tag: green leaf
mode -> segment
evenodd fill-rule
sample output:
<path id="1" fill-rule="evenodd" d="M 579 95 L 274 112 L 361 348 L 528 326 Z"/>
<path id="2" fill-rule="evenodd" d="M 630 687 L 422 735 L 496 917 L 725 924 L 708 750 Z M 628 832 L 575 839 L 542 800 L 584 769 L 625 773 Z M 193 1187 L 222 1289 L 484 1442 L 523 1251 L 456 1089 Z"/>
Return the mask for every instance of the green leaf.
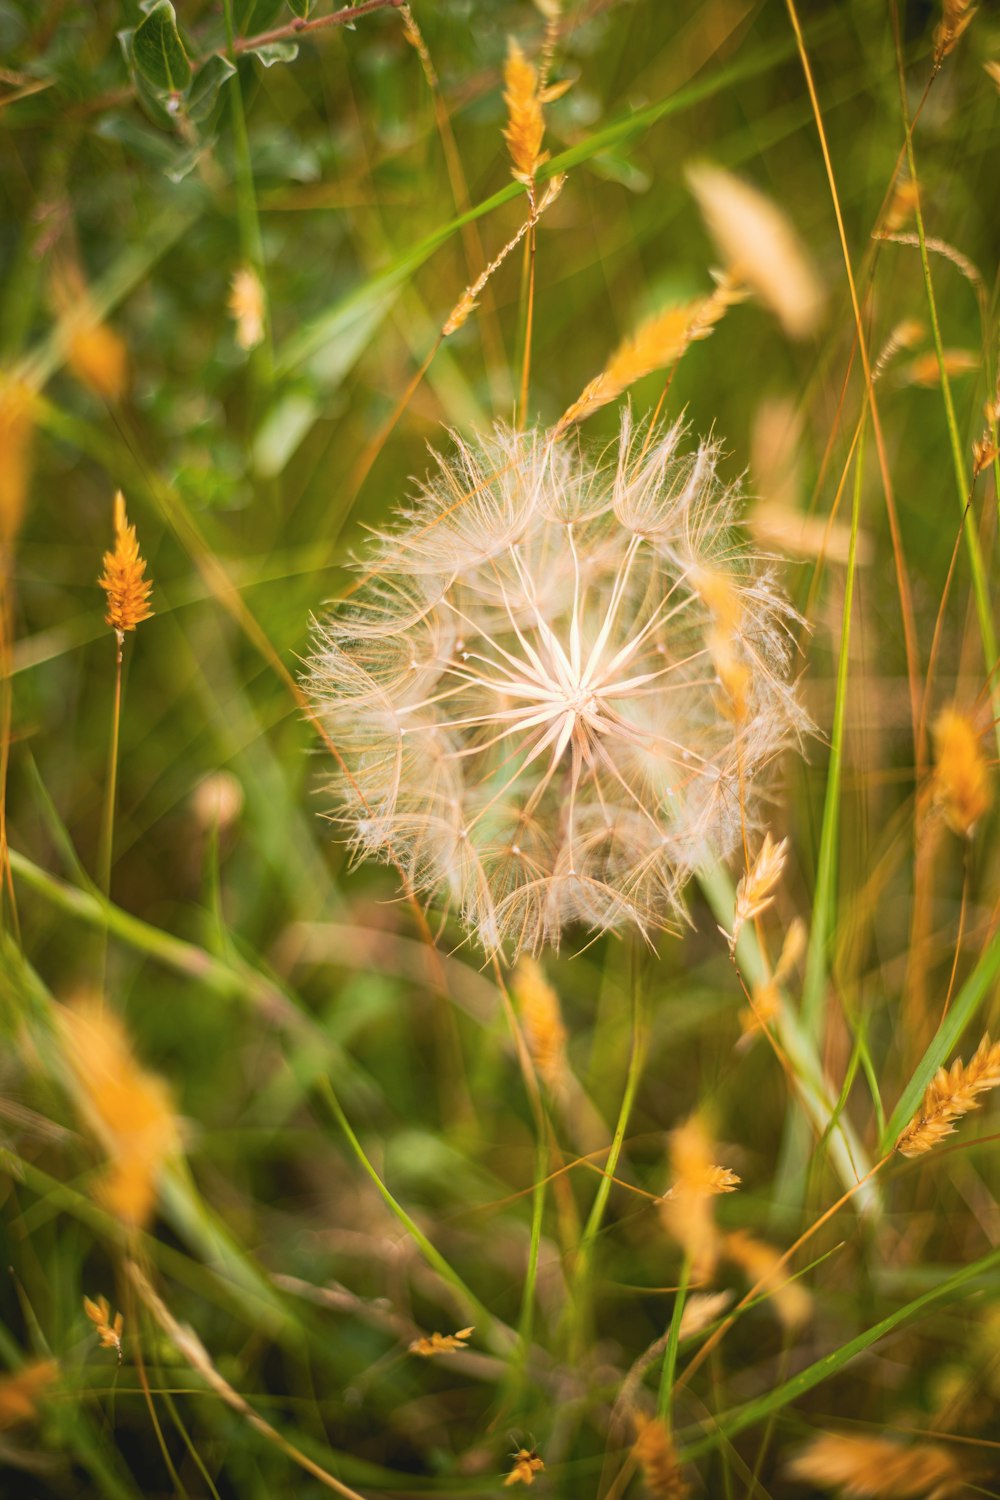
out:
<path id="1" fill-rule="evenodd" d="M 308 17 L 311 7 L 312 0 L 287 0 L 290 9 L 299 17 L 303 19 Z"/>
<path id="2" fill-rule="evenodd" d="M 899 1136 L 915 1115 L 928 1085 L 938 1070 L 954 1052 L 965 1029 L 992 988 L 1000 971 L 1000 935 L 997 934 L 960 990 L 902 1094 L 884 1131 L 880 1149 L 884 1152 L 892 1148 Z M 979 1041 L 976 1035 L 974 1045 Z"/>
<path id="3" fill-rule="evenodd" d="M 813 1363 L 763 1396 L 714 1419 L 714 1432 L 687 1445 L 682 1434 L 680 1459 L 689 1461 L 711 1450 L 723 1436 L 731 1438 L 771 1416 L 841 1370 L 852 1360 L 898 1328 L 937 1304 L 946 1302 L 964 1289 L 966 1294 L 982 1289 L 974 1284 L 985 1280 L 987 1286 L 992 1284 L 1000 1259 L 1000 1251 L 993 1250 L 981 1259 L 964 1267 L 935 1287 L 906 1304 L 863 1332 Z"/>
<path id="4" fill-rule="evenodd" d="M 189 119 L 193 122 L 200 122 L 210 114 L 215 105 L 220 89 L 236 71 L 235 66 L 226 58 L 217 53 L 212 55 L 198 71 L 188 96 L 186 112 Z"/>
<path id="5" fill-rule="evenodd" d="M 159 90 L 169 93 L 179 93 L 186 89 L 191 79 L 191 66 L 180 38 L 173 6 L 169 0 L 159 0 L 133 33 L 131 40 L 131 52 L 134 65 L 143 78 Z"/>
<path id="6" fill-rule="evenodd" d="M 293 42 L 273 42 L 249 50 L 251 55 L 256 56 L 266 68 L 280 62 L 293 62 L 298 55 L 298 45 Z"/>

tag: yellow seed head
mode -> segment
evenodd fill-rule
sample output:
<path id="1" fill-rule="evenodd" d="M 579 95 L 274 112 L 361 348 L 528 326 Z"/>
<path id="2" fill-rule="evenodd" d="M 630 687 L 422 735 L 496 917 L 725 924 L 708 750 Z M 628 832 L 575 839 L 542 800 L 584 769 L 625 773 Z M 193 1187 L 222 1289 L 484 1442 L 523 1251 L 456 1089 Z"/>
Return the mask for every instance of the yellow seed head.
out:
<path id="1" fill-rule="evenodd" d="M 34 430 L 35 394 L 25 382 L 0 373 L 0 487 L 0 547 L 10 546 L 17 536 L 24 516 L 30 477 Z"/>
<path id="2" fill-rule="evenodd" d="M 162 1168 L 180 1150 L 180 1132 L 166 1084 L 138 1064 L 121 1021 L 106 1007 L 91 1001 L 63 1013 L 62 1028 L 67 1063 L 75 1080 L 79 1110 L 108 1157 L 107 1166 L 98 1185 L 97 1196 L 112 1213 L 131 1227 L 144 1227 L 152 1215 Z"/>
<path id="3" fill-rule="evenodd" d="M 131 631 L 154 613 L 148 602 L 152 587 L 152 582 L 144 578 L 146 564 L 140 555 L 135 527 L 128 524 L 123 493 L 118 491 L 115 498 L 115 545 L 113 550 L 105 553 L 103 560 L 104 571 L 98 582 L 107 594 L 108 606 L 105 618 L 107 624 L 120 633 Z"/>
<path id="4" fill-rule="evenodd" d="M 975 827 L 988 810 L 992 799 L 987 767 L 980 736 L 971 718 L 954 708 L 947 708 L 939 714 L 932 729 L 935 757 L 935 766 L 932 783 L 934 796 L 949 827 L 962 837 L 971 837 Z"/>
<path id="5" fill-rule="evenodd" d="M 544 122 L 537 70 L 525 57 L 518 43 L 511 38 L 504 70 L 505 90 L 503 96 L 508 112 L 508 122 L 503 132 L 512 160 L 514 178 L 529 185 L 533 183 L 538 168 L 549 156 L 540 150 L 544 132 Z"/>

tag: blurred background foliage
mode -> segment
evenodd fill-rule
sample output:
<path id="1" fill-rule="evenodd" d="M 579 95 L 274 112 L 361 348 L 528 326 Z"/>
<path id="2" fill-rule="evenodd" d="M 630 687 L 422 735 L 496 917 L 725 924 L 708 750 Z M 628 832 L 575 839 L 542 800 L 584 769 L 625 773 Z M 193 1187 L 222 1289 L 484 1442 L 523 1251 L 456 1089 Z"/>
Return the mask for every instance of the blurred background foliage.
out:
<path id="1" fill-rule="evenodd" d="M 439 94 L 391 5 L 332 28 L 287 35 L 301 0 L 159 0 L 0 0 L 0 360 L 36 392 L 32 461 L 10 444 L 0 461 L 28 493 L 7 583 L 13 692 L 7 814 L 18 898 L 18 957 L 5 947 L 4 1144 L 5 1357 L 55 1354 L 64 1394 L 45 1409 L 36 1440 L 2 1438 L 6 1494 L 284 1494 L 322 1489 L 216 1397 L 163 1397 L 158 1410 L 179 1479 L 164 1464 L 133 1367 L 93 1353 L 80 1298 L 102 1288 L 121 1306 L 120 1235 L 86 1197 L 90 1158 L 60 1091 L 21 1066 L 14 1045 L 33 975 L 60 1000 L 100 985 L 105 940 L 94 893 L 116 652 L 96 581 L 119 486 L 149 565 L 156 615 L 127 644 L 112 896 L 122 915 L 112 921 L 104 987 L 184 1116 L 193 1181 L 169 1194 L 145 1253 L 224 1374 L 305 1451 L 367 1491 L 491 1492 L 521 1441 L 548 1442 L 550 1493 L 598 1494 L 609 1409 L 625 1368 L 662 1332 L 677 1274 L 680 1259 L 641 1199 L 619 1193 L 602 1244 L 602 1295 L 585 1379 L 556 1367 L 512 1396 L 494 1351 L 464 1365 L 407 1358 L 399 1327 L 455 1329 L 468 1319 L 392 1219 L 349 1151 L 320 1080 L 328 1073 L 379 1170 L 496 1317 L 516 1323 L 531 1215 L 535 1138 L 494 985 L 468 949 L 443 961 L 457 1005 L 445 1008 L 391 871 L 347 868 L 319 818 L 317 737 L 288 687 L 308 646 L 309 616 L 346 587 L 345 562 L 408 495 L 433 446 L 511 414 L 524 325 L 521 256 L 510 256 L 465 327 L 443 343 L 390 431 L 390 421 L 461 292 L 523 222 L 525 204 L 502 145 L 501 71 L 510 35 L 535 55 L 545 18 L 528 0 L 414 0 Z M 572 87 L 546 110 L 548 166 L 569 179 L 539 227 L 530 414 L 552 423 L 643 315 L 708 289 L 716 256 L 683 175 L 703 157 L 747 176 L 793 220 L 829 293 L 820 335 L 793 345 L 761 304 L 739 307 L 680 363 L 667 409 L 725 437 L 727 473 L 797 515 L 829 516 L 861 402 L 851 311 L 823 157 L 786 7 L 757 0 L 566 0 L 552 74 Z M 914 761 L 898 595 L 877 465 L 867 461 L 840 822 L 839 902 L 821 1044 L 834 1089 L 870 1146 L 923 1050 L 899 1024 L 912 914 Z M 931 347 L 920 257 L 913 245 L 870 241 L 904 143 L 891 15 L 880 0 L 811 1 L 800 8 L 834 166 L 873 359 L 905 319 L 925 326 L 882 377 L 881 411 L 925 666 L 961 520 Z M 701 897 L 693 897 L 697 930 L 645 963 L 653 1010 L 647 1068 L 630 1129 L 628 1175 L 656 1194 L 666 1187 L 663 1133 L 704 1100 L 747 1185 L 719 1214 L 787 1244 L 840 1192 L 823 1148 L 802 1158 L 780 1069 L 766 1044 L 735 1052 L 743 996 Z M 684 1412 L 685 1424 L 754 1398 L 997 1243 L 996 1169 L 977 1153 L 917 1185 L 904 1170 L 905 1218 L 835 1227 L 814 1254 L 850 1241 L 814 1271 L 819 1311 L 807 1334 L 790 1335 L 765 1310 L 740 1322 Z M 982 65 L 1000 58 L 1000 12 L 984 3 L 923 105 L 915 138 L 926 227 L 979 271 L 938 254 L 932 267 L 963 445 L 980 434 L 996 361 L 998 89 Z M 709 1495 L 813 1493 L 781 1476 L 792 1441 L 833 1413 L 875 1425 L 926 1426 L 949 1390 L 976 1384 L 984 1432 L 997 1431 L 998 1316 L 973 1298 L 827 1385 L 737 1446 L 719 1442 L 701 1471 Z M 781 922 L 810 913 L 844 592 L 843 563 L 806 547 L 784 576 L 811 629 L 803 638 L 805 693 L 822 732 L 806 764 L 788 767 L 774 825 L 794 838 Z M 591 1150 L 616 1114 L 629 1052 L 627 963 L 621 945 L 607 940 L 547 964 L 563 1004 L 572 1061 L 594 1111 L 566 1128 L 566 1150 Z M 957 978 L 972 970 L 996 899 L 996 841 L 940 846 L 935 918 L 923 958 L 936 1007 L 948 983 L 963 885 L 970 899 Z M 962 555 L 944 611 L 934 700 L 976 701 L 987 680 Z M 911 113 L 930 75 L 935 4 L 899 8 Z M 249 266 L 263 289 L 263 338 L 245 349 L 231 305 L 233 276 Z M 546 1218 L 540 1314 L 555 1347 L 561 1311 L 558 1233 Z M 151 1322 L 145 1329 L 153 1384 L 198 1385 Z M 546 1214 L 585 1214 L 596 1179 L 582 1170 Z M 336 1289 L 320 1310 L 271 1274 Z M 975 503 L 991 557 L 993 493 Z M 637 410 L 656 404 L 662 376 L 635 389 Z M 590 422 L 593 438 L 615 433 L 612 408 Z"/>

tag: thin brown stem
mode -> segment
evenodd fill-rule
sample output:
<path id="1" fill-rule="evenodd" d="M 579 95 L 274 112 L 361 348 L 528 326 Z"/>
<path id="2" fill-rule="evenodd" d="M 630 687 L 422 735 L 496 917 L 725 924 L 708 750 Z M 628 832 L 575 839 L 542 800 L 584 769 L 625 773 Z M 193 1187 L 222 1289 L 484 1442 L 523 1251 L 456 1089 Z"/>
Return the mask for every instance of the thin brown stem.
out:
<path id="1" fill-rule="evenodd" d="M 402 7 L 403 0 L 363 0 L 360 4 L 346 6 L 328 15 L 311 19 L 297 18 L 285 24 L 254 36 L 234 39 L 233 52 L 240 54 L 265 46 L 310 35 L 330 28 L 351 23 L 360 17 L 373 12 L 389 8 L 397 10 Z"/>

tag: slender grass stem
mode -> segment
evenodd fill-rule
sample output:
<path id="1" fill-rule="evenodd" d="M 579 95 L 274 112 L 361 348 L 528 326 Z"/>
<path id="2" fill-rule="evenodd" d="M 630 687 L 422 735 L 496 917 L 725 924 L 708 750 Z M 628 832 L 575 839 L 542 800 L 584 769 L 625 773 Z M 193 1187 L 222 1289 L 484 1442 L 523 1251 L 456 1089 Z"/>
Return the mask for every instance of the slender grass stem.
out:
<path id="1" fill-rule="evenodd" d="M 680 1337 L 680 1330 L 692 1268 L 691 1256 L 685 1256 L 673 1307 L 666 1348 L 664 1354 L 657 1400 L 657 1414 L 670 1429 L 672 1397 Z"/>
<path id="2" fill-rule="evenodd" d="M 642 965 L 638 939 L 632 938 L 630 946 L 631 1030 L 630 1054 L 624 1090 L 611 1145 L 590 1212 L 582 1234 L 573 1275 L 573 1287 L 576 1303 L 575 1319 L 577 1336 L 581 1341 L 586 1338 L 589 1316 L 590 1282 L 594 1249 L 603 1221 L 609 1195 L 642 1073 L 648 1042 L 642 990 Z"/>
<path id="3" fill-rule="evenodd" d="M 826 791 L 817 864 L 817 875 L 802 1000 L 801 1018 L 803 1026 L 815 1036 L 822 1018 L 827 975 L 827 949 L 835 915 L 838 838 L 851 631 L 864 461 L 864 425 L 863 420 L 856 455 L 849 551 L 845 578 L 842 622 Z"/>
<path id="4" fill-rule="evenodd" d="M 897 7 L 892 5 L 892 12 L 895 37 L 901 113 L 905 134 L 907 160 L 910 178 L 915 187 L 914 212 L 923 278 L 950 444 L 957 499 L 961 513 L 976 611 L 987 673 L 993 673 L 998 660 L 997 638 L 987 587 L 985 566 L 974 514 L 969 503 L 973 486 L 969 477 L 950 384 L 928 251 L 913 140 L 913 129 L 907 106 Z M 990 694 L 994 707 L 996 742 L 1000 750 L 1000 702 L 994 685 Z"/>
<path id="5" fill-rule="evenodd" d="M 510 1353 L 512 1333 L 485 1306 L 428 1238 L 391 1192 L 365 1151 L 344 1111 L 328 1077 L 323 1076 L 319 1083 L 320 1093 L 340 1127 L 356 1159 L 390 1210 L 413 1240 L 425 1260 L 457 1296 L 460 1302 L 476 1320 L 476 1327 L 496 1352 L 505 1355 Z"/>
<path id="6" fill-rule="evenodd" d="M 120 630 L 116 635 L 116 664 L 104 805 L 103 809 L 97 866 L 97 885 L 105 900 L 109 900 L 113 849 L 117 786 L 122 694 L 124 635 Z"/>

